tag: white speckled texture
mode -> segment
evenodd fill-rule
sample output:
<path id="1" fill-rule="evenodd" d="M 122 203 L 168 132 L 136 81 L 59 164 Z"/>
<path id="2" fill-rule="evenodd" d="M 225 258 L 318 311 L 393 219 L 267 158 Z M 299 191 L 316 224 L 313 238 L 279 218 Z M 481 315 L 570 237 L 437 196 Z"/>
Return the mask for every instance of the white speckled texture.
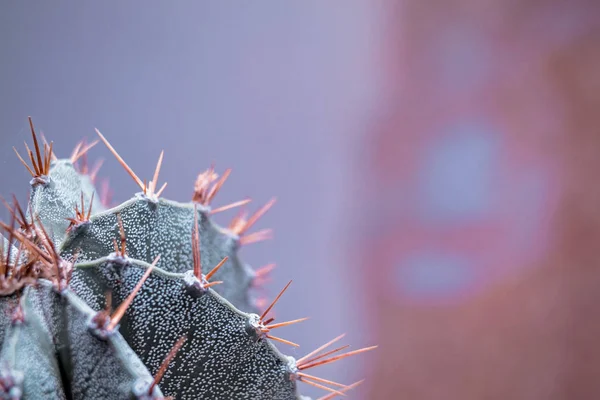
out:
<path id="1" fill-rule="evenodd" d="M 151 372 L 155 373 L 175 342 L 183 335 L 187 335 L 187 340 L 169 367 L 161 383 L 162 392 L 178 399 L 268 399 L 295 400 L 300 398 L 296 391 L 296 383 L 290 379 L 287 367 L 288 360 L 268 341 L 258 339 L 252 331 L 247 329 L 248 314 L 239 311 L 211 289 L 198 297 L 186 286 L 183 274 L 169 273 L 155 267 L 121 320 L 120 332 Z M 130 259 L 130 265 L 126 266 L 112 264 L 104 258 L 95 262 L 77 265 L 71 285 L 78 295 L 94 309 L 101 309 L 105 306 L 103 293 L 112 290 L 113 305 L 118 305 L 129 295 L 148 267 L 147 263 Z"/>
<path id="2" fill-rule="evenodd" d="M 67 237 L 61 251 L 62 257 L 69 257 L 78 251 L 78 261 L 89 261 L 105 257 L 114 251 L 113 239 L 120 240 L 117 213 L 122 220 L 127 240 L 127 252 L 129 257 L 151 263 L 157 255 L 161 256 L 158 266 L 166 271 L 180 273 L 193 269 L 191 234 L 194 220 L 194 209 L 191 203 L 183 204 L 161 199 L 156 204 L 140 196 L 136 197 L 115 208 L 93 216 L 89 225 L 82 227 Z M 249 290 L 254 274 L 250 267 L 241 262 L 237 254 L 238 245 L 237 238 L 216 225 L 210 220 L 206 209 L 198 207 L 199 230 L 201 239 L 201 260 L 203 273 L 206 274 L 227 255 L 228 260 L 213 277 L 213 281 L 225 281 L 213 288 L 241 311 L 256 311 L 249 294 Z"/>
<path id="3" fill-rule="evenodd" d="M 87 212 L 92 193 L 96 190 L 88 177 L 77 172 L 69 160 L 59 160 L 52 163 L 48 181 L 46 185 L 37 184 L 33 186 L 30 197 L 30 207 L 28 213 L 34 212 L 34 216 L 39 217 L 44 227 L 51 235 L 56 245 L 60 244 L 63 240 L 69 223 L 66 219 L 75 217 L 75 206 L 81 207 L 81 195 L 83 191 L 85 208 Z M 96 213 L 104 210 L 98 195 L 95 195 L 92 210 Z"/>
<path id="4" fill-rule="evenodd" d="M 59 295 L 48 281 L 40 281 L 39 287 L 27 287 L 20 301 L 26 318 L 24 323 L 11 325 L 2 344 L 2 353 L 1 360 L 9 370 L 22 372 L 24 376 L 23 387 L 23 399 L 64 399 L 70 397 L 65 393 L 71 393 L 71 398 L 84 400 L 101 399 L 124 399 L 131 398 L 133 385 L 142 379 L 150 382 L 152 378 L 145 366 L 126 344 L 120 334 L 116 333 L 103 340 L 92 334 L 87 323 L 95 313 L 69 290 Z M 162 395 L 157 388 L 155 394 Z M 7 298 L 3 298 L 3 303 L 7 303 Z"/>

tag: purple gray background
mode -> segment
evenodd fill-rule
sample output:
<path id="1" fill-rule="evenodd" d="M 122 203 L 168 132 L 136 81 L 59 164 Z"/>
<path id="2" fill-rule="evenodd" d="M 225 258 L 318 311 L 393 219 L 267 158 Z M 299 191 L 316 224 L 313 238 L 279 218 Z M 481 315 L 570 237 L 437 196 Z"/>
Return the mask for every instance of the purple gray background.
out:
<path id="1" fill-rule="evenodd" d="M 301 355 L 344 331 L 353 347 L 372 344 L 360 312 L 365 298 L 358 284 L 362 277 L 350 276 L 353 261 L 347 251 L 352 228 L 356 227 L 353 200 L 348 198 L 357 166 L 361 166 L 360 140 L 376 110 L 379 34 L 377 10 L 367 2 L 350 1 L 336 2 L 304 1 L 266 2 L 56 2 L 6 1 L 0 3 L 0 75 L 1 195 L 16 193 L 25 198 L 29 176 L 13 154 L 12 145 L 22 150 L 24 140 L 31 141 L 26 118 L 31 114 L 38 129 L 54 142 L 57 155 L 66 157 L 80 138 L 94 139 L 94 127 L 100 129 L 141 178 L 150 178 L 161 149 L 166 151 L 160 180 L 169 182 L 164 197 L 182 201 L 190 199 L 195 175 L 215 162 L 218 172 L 231 166 L 233 173 L 214 205 L 223 205 L 250 195 L 255 210 L 273 195 L 279 197 L 276 205 L 255 228 L 273 227 L 275 240 L 246 247 L 241 255 L 255 267 L 275 261 L 278 265 L 268 289 L 272 298 L 290 278 L 295 281 L 276 309 L 280 320 L 311 316 L 311 320 L 281 332 L 283 337 L 301 343 L 301 350 L 284 349 L 288 354 Z M 117 202 L 130 198 L 138 187 L 101 144 L 90 152 L 91 159 L 106 158 L 100 177 L 109 177 Z M 320 369 L 318 375 L 349 383 L 367 374 L 367 367 L 359 359 Z M 218 215 L 219 222 L 225 225 L 234 214 Z M 306 394 L 323 394 L 304 387 Z"/>

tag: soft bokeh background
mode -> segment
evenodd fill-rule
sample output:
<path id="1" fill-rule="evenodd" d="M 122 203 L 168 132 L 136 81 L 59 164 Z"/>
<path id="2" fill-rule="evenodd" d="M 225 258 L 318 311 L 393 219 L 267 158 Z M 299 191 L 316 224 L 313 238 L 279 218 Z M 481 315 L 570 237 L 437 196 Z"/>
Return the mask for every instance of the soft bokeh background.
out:
<path id="1" fill-rule="evenodd" d="M 314 1 L 273 2 L 0 2 L 0 160 L 2 193 L 26 195 L 28 177 L 11 150 L 29 138 L 27 115 L 55 144 L 56 153 L 65 157 L 80 138 L 94 136 L 93 127 L 99 128 L 140 176 L 150 177 L 161 148 L 166 150 L 161 179 L 170 182 L 164 196 L 181 201 L 189 200 L 195 175 L 215 161 L 218 170 L 233 167 L 231 178 L 217 200 L 217 206 L 251 195 L 256 209 L 275 194 L 279 203 L 260 221 L 260 227 L 274 227 L 276 239 L 244 248 L 243 257 L 256 267 L 273 261 L 279 264 L 268 290 L 272 297 L 290 278 L 295 282 L 276 308 L 281 318 L 312 317 L 308 322 L 286 329 L 284 337 L 301 343 L 301 350 L 285 352 L 299 356 L 344 331 L 353 347 L 379 343 L 379 351 L 322 368 L 318 375 L 348 383 L 367 376 L 367 382 L 348 397 L 367 399 L 596 399 L 600 394 L 600 248 L 600 189 L 596 177 L 600 167 L 600 4 L 596 1 L 359 1 Z M 109 177 L 117 202 L 129 198 L 137 188 L 107 150 L 99 146 L 90 151 L 91 158 L 107 158 L 99 176 Z M 323 393 L 308 387 L 303 391 L 316 397 Z M 226 224 L 233 213 L 217 217 Z"/>

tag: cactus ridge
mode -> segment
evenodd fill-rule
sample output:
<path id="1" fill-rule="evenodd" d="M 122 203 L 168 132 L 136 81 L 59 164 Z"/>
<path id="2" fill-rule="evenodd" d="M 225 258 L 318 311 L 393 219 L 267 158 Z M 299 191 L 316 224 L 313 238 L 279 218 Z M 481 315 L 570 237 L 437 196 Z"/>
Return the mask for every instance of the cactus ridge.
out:
<path id="1" fill-rule="evenodd" d="M 95 183 L 100 164 L 90 170 L 86 153 L 99 142 L 78 142 L 69 159 L 57 159 L 52 144 L 38 141 L 32 122 L 29 118 L 34 145 L 32 150 L 26 145 L 28 162 L 14 149 L 33 179 L 26 213 L 14 198 L 12 205 L 2 199 L 12 217 L 10 224 L 0 222 L 7 235 L 0 237 L 0 399 L 164 399 L 163 393 L 173 399 L 228 399 L 307 400 L 299 392 L 299 381 L 326 391 L 325 400 L 344 395 L 363 381 L 345 385 L 308 374 L 307 370 L 374 349 L 370 347 L 341 354 L 348 346 L 328 350 L 342 335 L 297 360 L 280 352 L 277 346 L 299 346 L 274 334 L 274 330 L 305 321 L 306 317 L 278 323 L 272 315 L 273 307 L 291 284 L 291 280 L 268 306 L 264 299 L 256 299 L 252 291 L 263 286 L 274 263 L 254 270 L 239 258 L 239 247 L 270 238 L 270 229 L 247 233 L 276 200 L 272 199 L 250 216 L 243 208 L 226 228 L 213 223 L 212 214 L 249 204 L 249 198 L 213 210 L 210 204 L 231 173 L 230 168 L 220 177 L 212 167 L 197 176 L 191 203 L 181 203 L 161 198 L 166 182 L 159 187 L 158 179 L 165 152 L 161 152 L 151 181 L 142 181 L 97 129 L 98 135 L 142 191 L 118 206 L 109 207 L 106 194 L 96 196 Z"/>
<path id="2" fill-rule="evenodd" d="M 51 282 L 42 279 L 25 289 L 7 327 L 0 357 L 0 375 L 18 377 L 3 395 L 9 398 L 54 399 L 82 398 L 89 399 L 121 399 L 132 398 L 132 394 L 149 386 L 153 379 L 144 365 L 117 331 L 106 337 L 97 337 L 89 326 L 95 312 L 69 289 L 58 293 Z M 163 398 L 159 388 L 155 388 L 151 398 L 158 399 Z"/>
<path id="3" fill-rule="evenodd" d="M 200 234 L 200 256 L 203 275 L 207 273 L 227 256 L 226 264 L 215 273 L 214 279 L 224 282 L 214 288 L 237 307 L 247 311 L 256 309 L 251 302 L 249 290 L 252 284 L 254 272 L 250 267 L 241 262 L 237 254 L 239 247 L 236 236 L 214 224 L 208 216 L 208 210 L 204 207 L 191 204 L 184 204 L 162 199 L 152 202 L 142 195 L 138 195 L 115 208 L 93 215 L 88 223 L 72 231 L 67 237 L 61 248 L 61 255 L 67 259 L 78 253 L 78 260 L 89 261 L 103 257 L 114 251 L 114 240 L 120 240 L 119 217 L 122 223 L 126 236 L 128 257 L 149 262 L 158 254 L 162 255 L 158 266 L 166 271 L 180 273 L 193 269 L 193 244 L 192 235 L 196 218 Z M 197 207 L 196 217 L 194 211 Z"/>
<path id="4" fill-rule="evenodd" d="M 161 384 L 166 393 L 177 393 L 184 398 L 224 398 L 228 395 L 240 399 L 274 398 L 295 399 L 295 382 L 291 380 L 288 365 L 291 360 L 282 355 L 253 325 L 256 315 L 242 313 L 212 289 L 203 289 L 191 271 L 182 274 L 169 272 L 155 268 L 128 307 L 121 321 L 119 330 L 152 373 L 157 372 L 164 357 L 177 338 L 186 335 L 188 339 L 165 374 Z M 88 263 L 77 264 L 70 286 L 92 309 L 103 310 L 105 296 L 97 294 L 111 291 L 113 302 L 119 304 L 129 296 L 149 265 L 143 261 L 131 259 L 125 264 L 112 262 L 107 257 Z M 237 374 L 238 370 L 247 371 L 243 374 Z"/>

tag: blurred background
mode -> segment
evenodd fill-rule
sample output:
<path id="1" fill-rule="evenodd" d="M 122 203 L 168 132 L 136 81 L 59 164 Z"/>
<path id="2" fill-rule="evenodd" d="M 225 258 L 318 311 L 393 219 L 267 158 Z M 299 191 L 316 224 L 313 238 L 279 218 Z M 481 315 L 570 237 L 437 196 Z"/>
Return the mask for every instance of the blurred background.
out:
<path id="1" fill-rule="evenodd" d="M 161 180 L 170 182 L 164 197 L 188 202 L 196 175 L 214 162 L 218 171 L 233 168 L 232 175 L 214 205 L 223 205 L 250 195 L 254 210 L 276 195 L 279 201 L 259 225 L 275 229 L 275 239 L 243 248 L 242 257 L 256 267 L 275 261 L 278 265 L 266 290 L 271 298 L 291 279 L 295 281 L 276 307 L 277 315 L 290 320 L 308 315 L 311 320 L 280 333 L 302 347 L 283 351 L 298 358 L 344 331 L 353 348 L 379 343 L 379 350 L 321 368 L 318 376 L 349 384 L 364 377 L 368 380 L 348 397 L 359 399 L 597 399 L 600 395 L 600 183 L 600 1 L 423 0 L 329 1 L 310 0 L 278 2 L 59 2 L 0 2 L 0 169 L 1 195 L 27 195 L 29 177 L 11 150 L 30 138 L 26 117 L 30 115 L 60 156 L 68 156 L 78 139 L 92 139 L 97 126 L 141 177 L 150 177 L 161 149 L 166 150 Z M 109 179 L 115 203 L 131 198 L 137 186 L 101 144 L 89 152 L 90 159 L 107 159 L 98 176 Z M 217 221 L 226 225 L 235 213 L 219 214 Z M 324 393 L 306 386 L 302 391 L 316 398 Z"/>

